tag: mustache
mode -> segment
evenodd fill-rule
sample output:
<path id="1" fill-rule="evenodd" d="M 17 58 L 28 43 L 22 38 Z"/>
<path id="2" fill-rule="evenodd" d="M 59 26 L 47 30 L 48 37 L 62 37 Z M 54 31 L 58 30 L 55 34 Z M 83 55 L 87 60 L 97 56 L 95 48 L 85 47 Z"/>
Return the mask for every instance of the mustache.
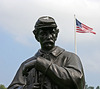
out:
<path id="1" fill-rule="evenodd" d="M 42 43 L 54 43 L 54 40 L 50 39 L 51 40 L 46 40 Z"/>

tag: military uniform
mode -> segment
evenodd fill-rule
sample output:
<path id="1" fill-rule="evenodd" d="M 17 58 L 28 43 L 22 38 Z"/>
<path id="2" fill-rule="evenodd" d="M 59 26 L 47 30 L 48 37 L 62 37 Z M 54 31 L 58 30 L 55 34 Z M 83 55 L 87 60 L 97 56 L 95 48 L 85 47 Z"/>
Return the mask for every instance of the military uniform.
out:
<path id="1" fill-rule="evenodd" d="M 14 79 L 8 88 L 9 89 L 32 89 L 32 86 L 35 84 L 33 83 L 39 82 L 41 85 L 41 89 L 85 89 L 85 83 L 84 74 L 81 62 L 78 56 L 73 53 L 68 52 L 61 48 L 57 46 L 55 46 L 51 51 L 47 52 L 43 51 L 44 50 L 39 50 L 35 55 L 24 62 L 23 62 L 18 71 Z M 36 60 L 37 62 L 37 64 L 35 68 L 34 68 L 30 71 L 29 72 L 28 76 L 26 77 L 22 75 L 23 67 L 25 64 L 33 60 Z"/>

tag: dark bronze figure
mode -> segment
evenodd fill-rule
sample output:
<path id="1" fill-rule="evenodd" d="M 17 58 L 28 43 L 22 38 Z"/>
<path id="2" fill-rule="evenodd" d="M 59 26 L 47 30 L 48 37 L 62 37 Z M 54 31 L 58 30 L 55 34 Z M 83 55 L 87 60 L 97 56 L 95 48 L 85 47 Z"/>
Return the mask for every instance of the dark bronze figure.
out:
<path id="1" fill-rule="evenodd" d="M 24 62 L 22 64 L 17 72 L 17 73 L 11 84 L 9 85 L 8 89 L 85 89 L 85 83 L 84 74 L 81 62 L 79 58 L 76 54 L 66 51 L 63 49 L 57 46 L 55 46 L 55 41 L 56 41 L 59 30 L 58 28 L 57 30 L 57 24 L 56 24 L 54 19 L 53 18 L 48 16 L 44 16 L 44 17 L 39 18 L 37 22 L 36 21 L 35 29 L 33 32 L 37 41 L 40 42 L 41 48 L 35 55 Z"/>

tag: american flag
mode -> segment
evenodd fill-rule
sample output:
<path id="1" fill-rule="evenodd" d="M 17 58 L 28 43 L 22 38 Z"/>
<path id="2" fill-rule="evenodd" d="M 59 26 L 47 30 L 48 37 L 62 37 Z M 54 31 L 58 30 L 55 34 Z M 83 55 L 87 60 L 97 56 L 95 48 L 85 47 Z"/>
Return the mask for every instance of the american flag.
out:
<path id="1" fill-rule="evenodd" d="M 93 30 L 93 28 L 91 28 L 82 23 L 76 19 L 76 32 L 81 33 L 90 33 L 97 34 L 91 30 Z"/>

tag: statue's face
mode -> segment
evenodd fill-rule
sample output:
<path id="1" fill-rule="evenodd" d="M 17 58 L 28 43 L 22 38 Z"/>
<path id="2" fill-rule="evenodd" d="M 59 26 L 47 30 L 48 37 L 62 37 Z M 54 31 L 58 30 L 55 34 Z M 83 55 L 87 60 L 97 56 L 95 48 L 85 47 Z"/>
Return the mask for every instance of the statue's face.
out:
<path id="1" fill-rule="evenodd" d="M 47 27 L 43 28 L 42 27 L 39 31 L 38 35 L 38 39 L 41 45 L 41 47 L 43 50 L 47 50 L 48 51 L 54 47 L 55 46 L 55 42 L 57 37 L 58 32 L 57 31 L 55 28 Z"/>

